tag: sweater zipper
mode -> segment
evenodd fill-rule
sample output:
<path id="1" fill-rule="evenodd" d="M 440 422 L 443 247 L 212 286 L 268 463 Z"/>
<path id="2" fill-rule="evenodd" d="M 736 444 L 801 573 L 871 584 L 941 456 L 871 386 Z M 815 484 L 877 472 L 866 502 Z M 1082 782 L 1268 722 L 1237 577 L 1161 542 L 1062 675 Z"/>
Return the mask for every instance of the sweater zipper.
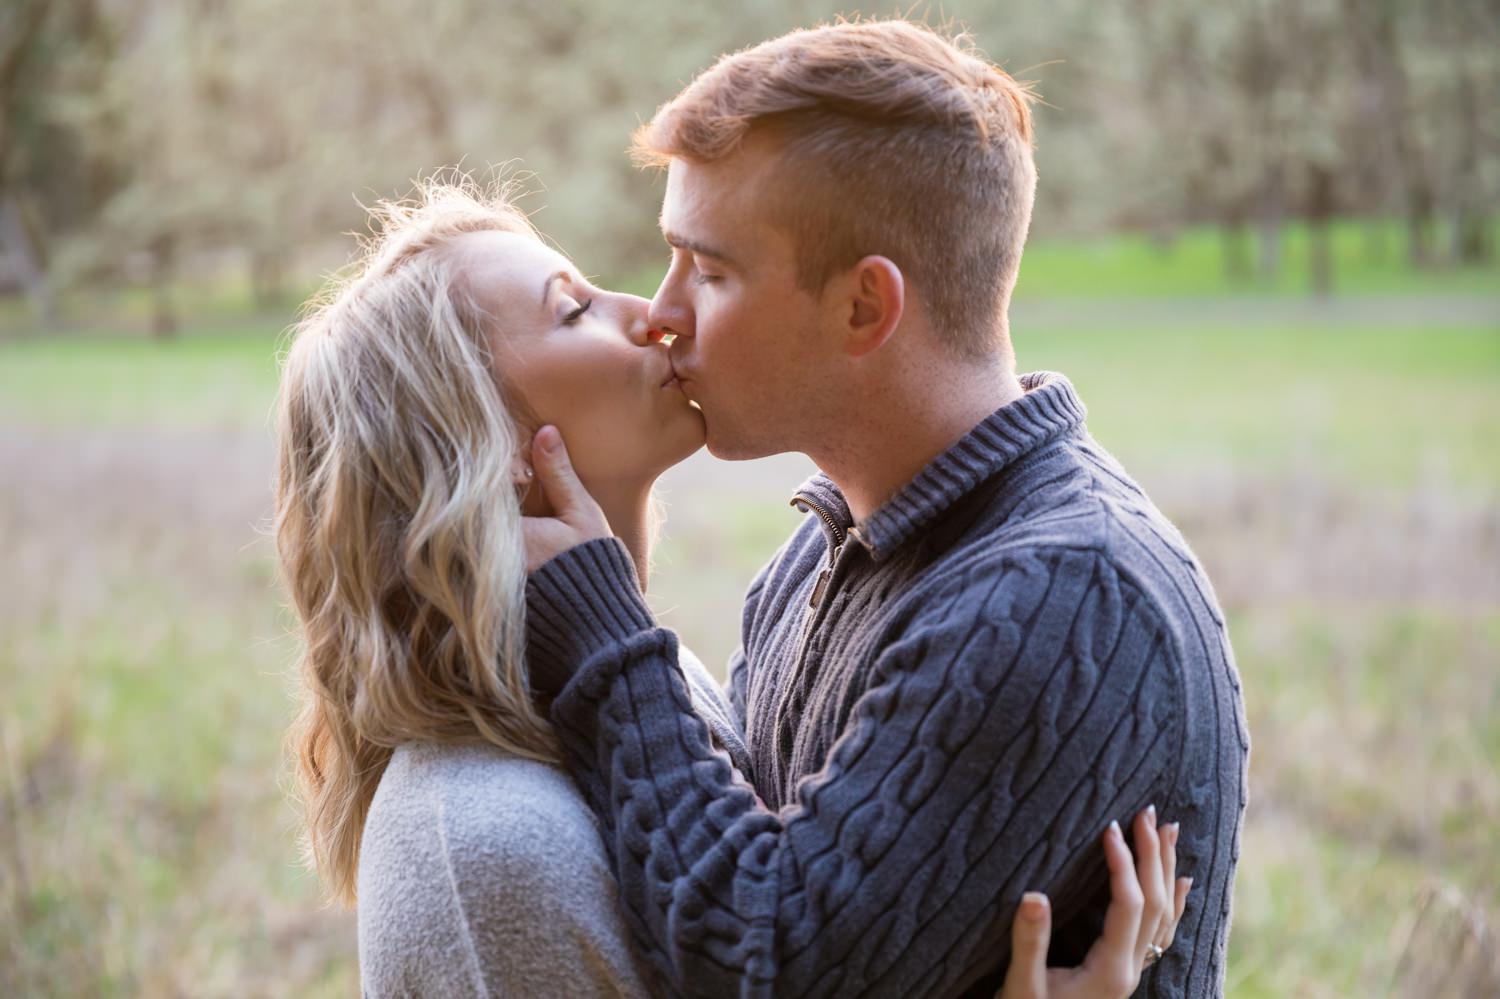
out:
<path id="1" fill-rule="evenodd" d="M 839 525 L 828 511 L 802 494 L 798 494 L 791 501 L 790 506 L 810 511 L 817 515 L 827 528 L 834 542 L 830 549 L 828 564 L 821 571 L 814 585 L 809 604 L 810 608 L 816 609 L 824 598 L 833 571 L 842 552 L 847 536 L 843 528 Z"/>

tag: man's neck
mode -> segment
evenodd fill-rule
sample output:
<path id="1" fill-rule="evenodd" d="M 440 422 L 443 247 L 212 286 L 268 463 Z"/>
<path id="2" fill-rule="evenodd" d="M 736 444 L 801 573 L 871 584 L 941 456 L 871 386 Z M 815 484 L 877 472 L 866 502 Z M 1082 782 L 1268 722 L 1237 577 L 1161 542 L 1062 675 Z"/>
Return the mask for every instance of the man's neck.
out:
<path id="1" fill-rule="evenodd" d="M 1025 392 L 1013 368 L 969 369 L 944 380 L 923 380 L 920 386 L 913 380 L 868 395 L 880 404 L 860 406 L 858 421 L 851 421 L 809 456 L 840 489 L 856 522 L 862 522 L 935 459 L 996 410 L 1019 399 Z"/>

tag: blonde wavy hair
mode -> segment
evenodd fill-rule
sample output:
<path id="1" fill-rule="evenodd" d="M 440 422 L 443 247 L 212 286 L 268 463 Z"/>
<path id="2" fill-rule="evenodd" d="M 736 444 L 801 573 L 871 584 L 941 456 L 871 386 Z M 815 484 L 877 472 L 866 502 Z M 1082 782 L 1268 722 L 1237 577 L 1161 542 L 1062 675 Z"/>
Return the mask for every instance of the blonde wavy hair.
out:
<path id="1" fill-rule="evenodd" d="M 393 748 L 407 740 L 491 744 L 524 757 L 549 761 L 558 755 L 552 729 L 530 699 L 524 657 L 524 591 L 526 576 L 519 498 L 510 478 L 525 406 L 496 375 L 487 334 L 491 324 L 463 283 L 452 244 L 462 234 L 485 231 L 538 235 L 503 185 L 481 189 L 464 178 L 423 181 L 413 199 L 379 202 L 371 211 L 374 225 L 355 263 L 309 304 L 284 358 L 277 409 L 278 467 L 275 490 L 275 538 L 284 578 L 302 634 L 300 714 L 288 738 L 310 859 L 333 899 L 353 905 L 363 824 Z"/>

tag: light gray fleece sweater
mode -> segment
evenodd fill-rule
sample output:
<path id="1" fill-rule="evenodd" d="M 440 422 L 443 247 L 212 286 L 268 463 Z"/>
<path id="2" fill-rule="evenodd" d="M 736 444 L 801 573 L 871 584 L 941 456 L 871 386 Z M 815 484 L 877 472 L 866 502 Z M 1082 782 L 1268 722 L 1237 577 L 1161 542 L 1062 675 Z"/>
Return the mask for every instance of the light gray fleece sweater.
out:
<path id="1" fill-rule="evenodd" d="M 381 780 L 363 831 L 357 888 L 358 941 L 362 991 L 366 997 L 556 995 L 646 996 L 656 986 L 648 965 L 637 960 L 621 911 L 617 889 L 594 817 L 565 769 L 516 757 L 494 747 L 409 743 L 397 748 Z M 700 662 L 683 658 L 695 707 L 736 769 L 748 766 L 744 747 L 722 695 Z"/>

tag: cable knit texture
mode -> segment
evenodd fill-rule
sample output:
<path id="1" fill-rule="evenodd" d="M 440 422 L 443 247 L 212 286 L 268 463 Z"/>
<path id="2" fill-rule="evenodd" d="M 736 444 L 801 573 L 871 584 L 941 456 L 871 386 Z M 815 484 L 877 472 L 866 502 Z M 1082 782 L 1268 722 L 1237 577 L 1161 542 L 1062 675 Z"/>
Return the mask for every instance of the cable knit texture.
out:
<path id="1" fill-rule="evenodd" d="M 563 553 L 535 573 L 527 595 L 540 674 L 572 677 L 553 704 L 553 716 L 586 799 L 600 818 L 632 932 L 674 992 L 703 995 L 992 994 L 1008 961 L 1008 927 L 1024 890 L 1047 890 L 1056 915 L 1053 963 L 1077 963 L 1100 931 L 1109 893 L 1098 836 L 1112 818 L 1124 823 L 1148 803 L 1182 826 L 1179 868 L 1197 879 L 1173 948 L 1142 980 L 1141 996 L 1208 996 L 1222 993 L 1231 892 L 1247 789 L 1248 731 L 1224 621 L 1209 583 L 1184 540 L 1084 427 L 1084 409 L 1066 378 L 1045 373 L 1024 376 L 1025 397 L 993 413 L 857 527 L 833 482 L 815 475 L 795 501 L 812 512 L 751 585 L 730 677 L 730 699 L 750 750 L 750 773 L 730 762 L 693 709 L 674 634 L 651 623 L 623 546 L 609 538 Z"/>

